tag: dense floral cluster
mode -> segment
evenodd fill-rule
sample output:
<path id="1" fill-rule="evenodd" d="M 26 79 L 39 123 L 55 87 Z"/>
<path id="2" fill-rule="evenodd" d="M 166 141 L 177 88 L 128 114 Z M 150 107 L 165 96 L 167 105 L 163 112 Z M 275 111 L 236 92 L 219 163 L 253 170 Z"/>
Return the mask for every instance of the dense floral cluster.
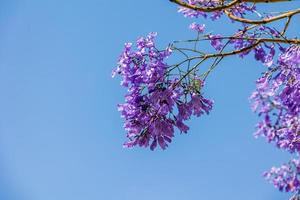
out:
<path id="1" fill-rule="evenodd" d="M 127 131 L 127 136 L 130 140 L 124 144 L 124 147 L 132 147 L 136 145 L 143 147 L 149 147 L 152 151 L 159 145 L 162 149 L 166 148 L 174 136 L 174 127 L 177 127 L 181 132 L 186 133 L 189 127 L 183 123 L 193 115 L 198 116 L 209 112 L 212 108 L 212 102 L 201 95 L 200 90 L 204 83 L 199 79 L 195 79 L 191 85 L 182 84 L 180 79 L 168 76 L 168 66 L 164 60 L 172 53 L 170 47 L 162 51 L 157 50 L 154 41 L 156 33 L 150 33 L 147 38 L 141 38 L 137 40 L 136 50 L 132 49 L 132 44 L 125 44 L 125 49 L 119 59 L 118 68 L 113 72 L 113 76 L 119 73 L 123 78 L 122 85 L 128 88 L 128 94 L 125 95 L 126 103 L 118 106 L 125 120 L 124 126 Z"/>
<path id="2" fill-rule="evenodd" d="M 264 177 L 272 183 L 277 188 L 281 191 L 292 192 L 299 191 L 300 189 L 300 161 L 295 159 L 293 159 L 287 164 L 285 164 L 278 168 L 273 167 L 270 171 L 264 173 Z"/>
<path id="3" fill-rule="evenodd" d="M 275 142 L 279 148 L 286 149 L 291 152 L 300 152 L 300 77 L 300 47 L 293 45 L 280 55 L 278 61 L 278 66 L 273 68 L 257 81 L 257 90 L 252 94 L 251 98 L 253 101 L 253 110 L 257 110 L 260 116 L 264 119 L 257 125 L 258 129 L 256 134 L 257 136 L 261 135 L 267 138 L 268 142 Z"/>

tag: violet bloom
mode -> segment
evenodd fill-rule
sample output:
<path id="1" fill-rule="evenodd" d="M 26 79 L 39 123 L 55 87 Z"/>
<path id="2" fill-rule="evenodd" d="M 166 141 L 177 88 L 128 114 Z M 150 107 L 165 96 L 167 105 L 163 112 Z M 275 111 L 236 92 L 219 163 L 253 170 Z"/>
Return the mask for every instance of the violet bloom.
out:
<path id="1" fill-rule="evenodd" d="M 255 59 L 262 62 L 262 63 L 268 67 L 272 66 L 273 62 L 273 59 L 275 54 L 275 50 L 274 45 L 270 46 L 264 45 L 264 48 L 262 45 L 258 45 L 254 50 L 255 55 Z M 269 49 L 269 50 L 268 54 L 265 49 Z"/>
<path id="2" fill-rule="evenodd" d="M 224 46 L 222 42 L 222 36 L 218 34 L 219 35 L 215 35 L 209 34 L 211 35 L 208 35 L 209 40 L 210 38 L 210 43 L 212 47 L 213 47 L 217 50 L 220 51 L 223 47 Z"/>
<path id="3" fill-rule="evenodd" d="M 290 152 L 300 152 L 300 73 L 300 61 L 299 57 L 300 53 L 300 47 L 293 45 L 279 56 L 278 62 L 279 66 L 266 73 L 264 77 L 260 78 L 257 82 L 257 88 L 251 97 L 253 104 L 253 109 L 257 111 L 260 116 L 262 116 L 262 121 L 258 122 L 256 136 L 264 136 L 270 142 L 275 142 L 278 148 L 286 149 Z"/>
<path id="4" fill-rule="evenodd" d="M 135 146 L 148 147 L 153 151 L 158 145 L 164 150 L 172 140 L 174 136 L 175 127 L 182 133 L 186 133 L 190 129 L 184 122 L 189 119 L 192 115 L 199 116 L 204 113 L 209 113 L 212 108 L 212 101 L 204 98 L 196 88 L 192 87 L 188 90 L 182 87 L 177 77 L 168 77 L 168 72 L 169 66 L 165 61 L 171 54 L 171 50 L 168 46 L 165 50 L 159 51 L 155 45 L 155 41 L 156 33 L 151 33 L 145 38 L 138 38 L 135 50 L 130 43 L 125 44 L 125 48 L 119 59 L 118 67 L 113 73 L 113 75 L 120 74 L 123 79 L 121 83 L 124 87 L 128 88 L 128 92 L 125 97 L 125 103 L 118 105 L 118 109 L 125 120 L 124 127 L 127 132 L 127 138 L 130 140 L 124 144 L 124 147 L 130 148 Z"/>
<path id="5" fill-rule="evenodd" d="M 285 164 L 278 168 L 273 167 L 270 171 L 264 173 L 264 177 L 270 182 L 277 188 L 281 191 L 290 192 L 295 192 L 300 190 L 300 161 L 296 159 L 292 159 L 288 164 Z"/>
<path id="6" fill-rule="evenodd" d="M 192 30 L 197 31 L 199 33 L 203 33 L 205 29 L 205 24 L 198 24 L 194 22 L 195 23 L 190 24 L 189 28 Z"/>

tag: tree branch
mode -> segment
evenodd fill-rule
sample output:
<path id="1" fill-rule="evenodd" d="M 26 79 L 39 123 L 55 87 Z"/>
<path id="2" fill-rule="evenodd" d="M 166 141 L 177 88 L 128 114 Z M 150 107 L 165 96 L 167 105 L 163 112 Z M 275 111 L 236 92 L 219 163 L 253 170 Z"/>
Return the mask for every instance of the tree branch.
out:
<path id="1" fill-rule="evenodd" d="M 268 18 L 265 18 L 261 20 L 252 20 L 239 17 L 236 16 L 232 14 L 227 10 L 224 10 L 224 11 L 230 19 L 240 22 L 250 24 L 266 24 L 275 21 L 280 20 L 285 18 L 289 18 L 295 15 L 300 13 L 300 8 L 293 10 L 285 12 L 285 13 L 272 17 Z"/>
<path id="2" fill-rule="evenodd" d="M 209 1 L 215 2 L 219 2 L 220 4 L 220 6 L 214 7 L 201 7 L 193 5 L 187 3 L 182 0 L 168 0 L 171 2 L 183 7 L 191 9 L 197 11 L 208 12 L 212 12 L 219 11 L 230 8 L 239 3 L 247 2 L 250 3 L 274 3 L 291 1 L 293 0 L 233 0 L 228 3 L 224 5 L 224 0 L 211 0 Z"/>
<path id="3" fill-rule="evenodd" d="M 237 4 L 242 2 L 244 0 L 233 0 L 227 4 L 226 5 L 222 5 L 215 7 L 200 7 L 193 5 L 187 3 L 181 0 L 169 0 L 169 1 L 181 6 L 187 8 L 197 11 L 206 12 L 212 12 L 219 11 L 230 8 Z M 222 1 L 216 0 L 221 3 Z"/>

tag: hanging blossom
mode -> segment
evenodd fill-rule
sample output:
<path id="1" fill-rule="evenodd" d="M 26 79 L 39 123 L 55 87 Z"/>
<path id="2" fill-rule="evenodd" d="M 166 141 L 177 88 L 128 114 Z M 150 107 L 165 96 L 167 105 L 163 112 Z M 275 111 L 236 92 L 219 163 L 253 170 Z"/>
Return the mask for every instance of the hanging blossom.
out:
<path id="1" fill-rule="evenodd" d="M 194 22 L 192 24 L 191 23 L 189 27 L 192 31 L 193 30 L 199 33 L 203 33 L 205 30 L 205 24 L 198 24 Z"/>
<path id="2" fill-rule="evenodd" d="M 295 192 L 300 191 L 300 161 L 296 159 L 292 159 L 288 164 L 285 164 L 278 168 L 274 167 L 269 171 L 264 173 L 264 177 L 277 188 L 281 191 L 290 192 Z"/>
<path id="3" fill-rule="evenodd" d="M 128 92 L 125 97 L 125 103 L 118 105 L 118 109 L 125 120 L 124 126 L 127 132 L 127 137 L 129 140 L 123 146 L 128 148 L 133 146 L 148 147 L 153 150 L 159 145 L 162 149 L 166 148 L 174 136 L 174 129 L 177 128 L 182 133 L 187 133 L 189 127 L 183 122 L 189 119 L 192 115 L 199 116 L 205 113 L 208 114 L 212 108 L 213 102 L 203 97 L 200 91 L 204 84 L 200 79 L 196 78 L 189 84 L 183 84 L 179 78 L 168 76 L 169 67 L 165 61 L 172 53 L 170 46 L 164 50 L 160 51 L 156 48 L 154 39 L 157 33 L 151 33 L 145 38 L 141 38 L 137 40 L 136 49 L 133 48 L 131 43 L 125 44 L 125 48 L 119 59 L 118 65 L 117 69 L 113 72 L 113 76 L 119 74 L 123 78 L 121 85 L 128 88 Z"/>
<path id="4" fill-rule="evenodd" d="M 222 42 L 222 36 L 220 34 L 214 35 L 210 34 L 206 37 L 208 37 L 209 40 L 210 38 L 210 43 L 213 48 L 218 51 L 220 51 L 224 46 Z"/>
<path id="5" fill-rule="evenodd" d="M 256 136 L 265 136 L 268 142 L 276 142 L 277 147 L 288 150 L 290 152 L 300 152 L 300 66 L 300 47 L 292 44 L 284 53 L 279 56 L 278 62 L 278 66 L 272 69 L 259 79 L 258 79 L 256 84 L 257 88 L 251 97 L 253 110 L 258 111 L 259 115 L 262 116 L 262 121 L 258 122 Z"/>

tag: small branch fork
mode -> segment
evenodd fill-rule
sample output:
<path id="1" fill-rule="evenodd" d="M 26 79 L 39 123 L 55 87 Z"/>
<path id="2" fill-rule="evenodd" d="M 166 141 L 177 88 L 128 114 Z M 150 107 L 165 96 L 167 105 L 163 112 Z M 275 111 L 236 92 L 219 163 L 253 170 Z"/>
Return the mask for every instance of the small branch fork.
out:
<path id="1" fill-rule="evenodd" d="M 218 53 L 213 53 L 203 54 L 199 56 L 189 57 L 182 61 L 174 67 L 169 70 L 168 72 L 169 72 L 183 64 L 195 60 L 200 60 L 181 77 L 173 87 L 173 89 L 179 85 L 186 78 L 191 74 L 195 72 L 200 65 L 209 59 L 216 59 L 206 72 L 205 72 L 200 76 L 203 76 L 203 80 L 207 80 L 206 79 L 210 73 L 220 62 L 224 57 L 236 55 L 243 53 L 248 52 L 260 44 L 264 42 L 262 39 L 256 41 L 252 44 L 246 47 L 236 50 L 225 52 L 223 52 L 225 48 L 226 44 Z"/>

